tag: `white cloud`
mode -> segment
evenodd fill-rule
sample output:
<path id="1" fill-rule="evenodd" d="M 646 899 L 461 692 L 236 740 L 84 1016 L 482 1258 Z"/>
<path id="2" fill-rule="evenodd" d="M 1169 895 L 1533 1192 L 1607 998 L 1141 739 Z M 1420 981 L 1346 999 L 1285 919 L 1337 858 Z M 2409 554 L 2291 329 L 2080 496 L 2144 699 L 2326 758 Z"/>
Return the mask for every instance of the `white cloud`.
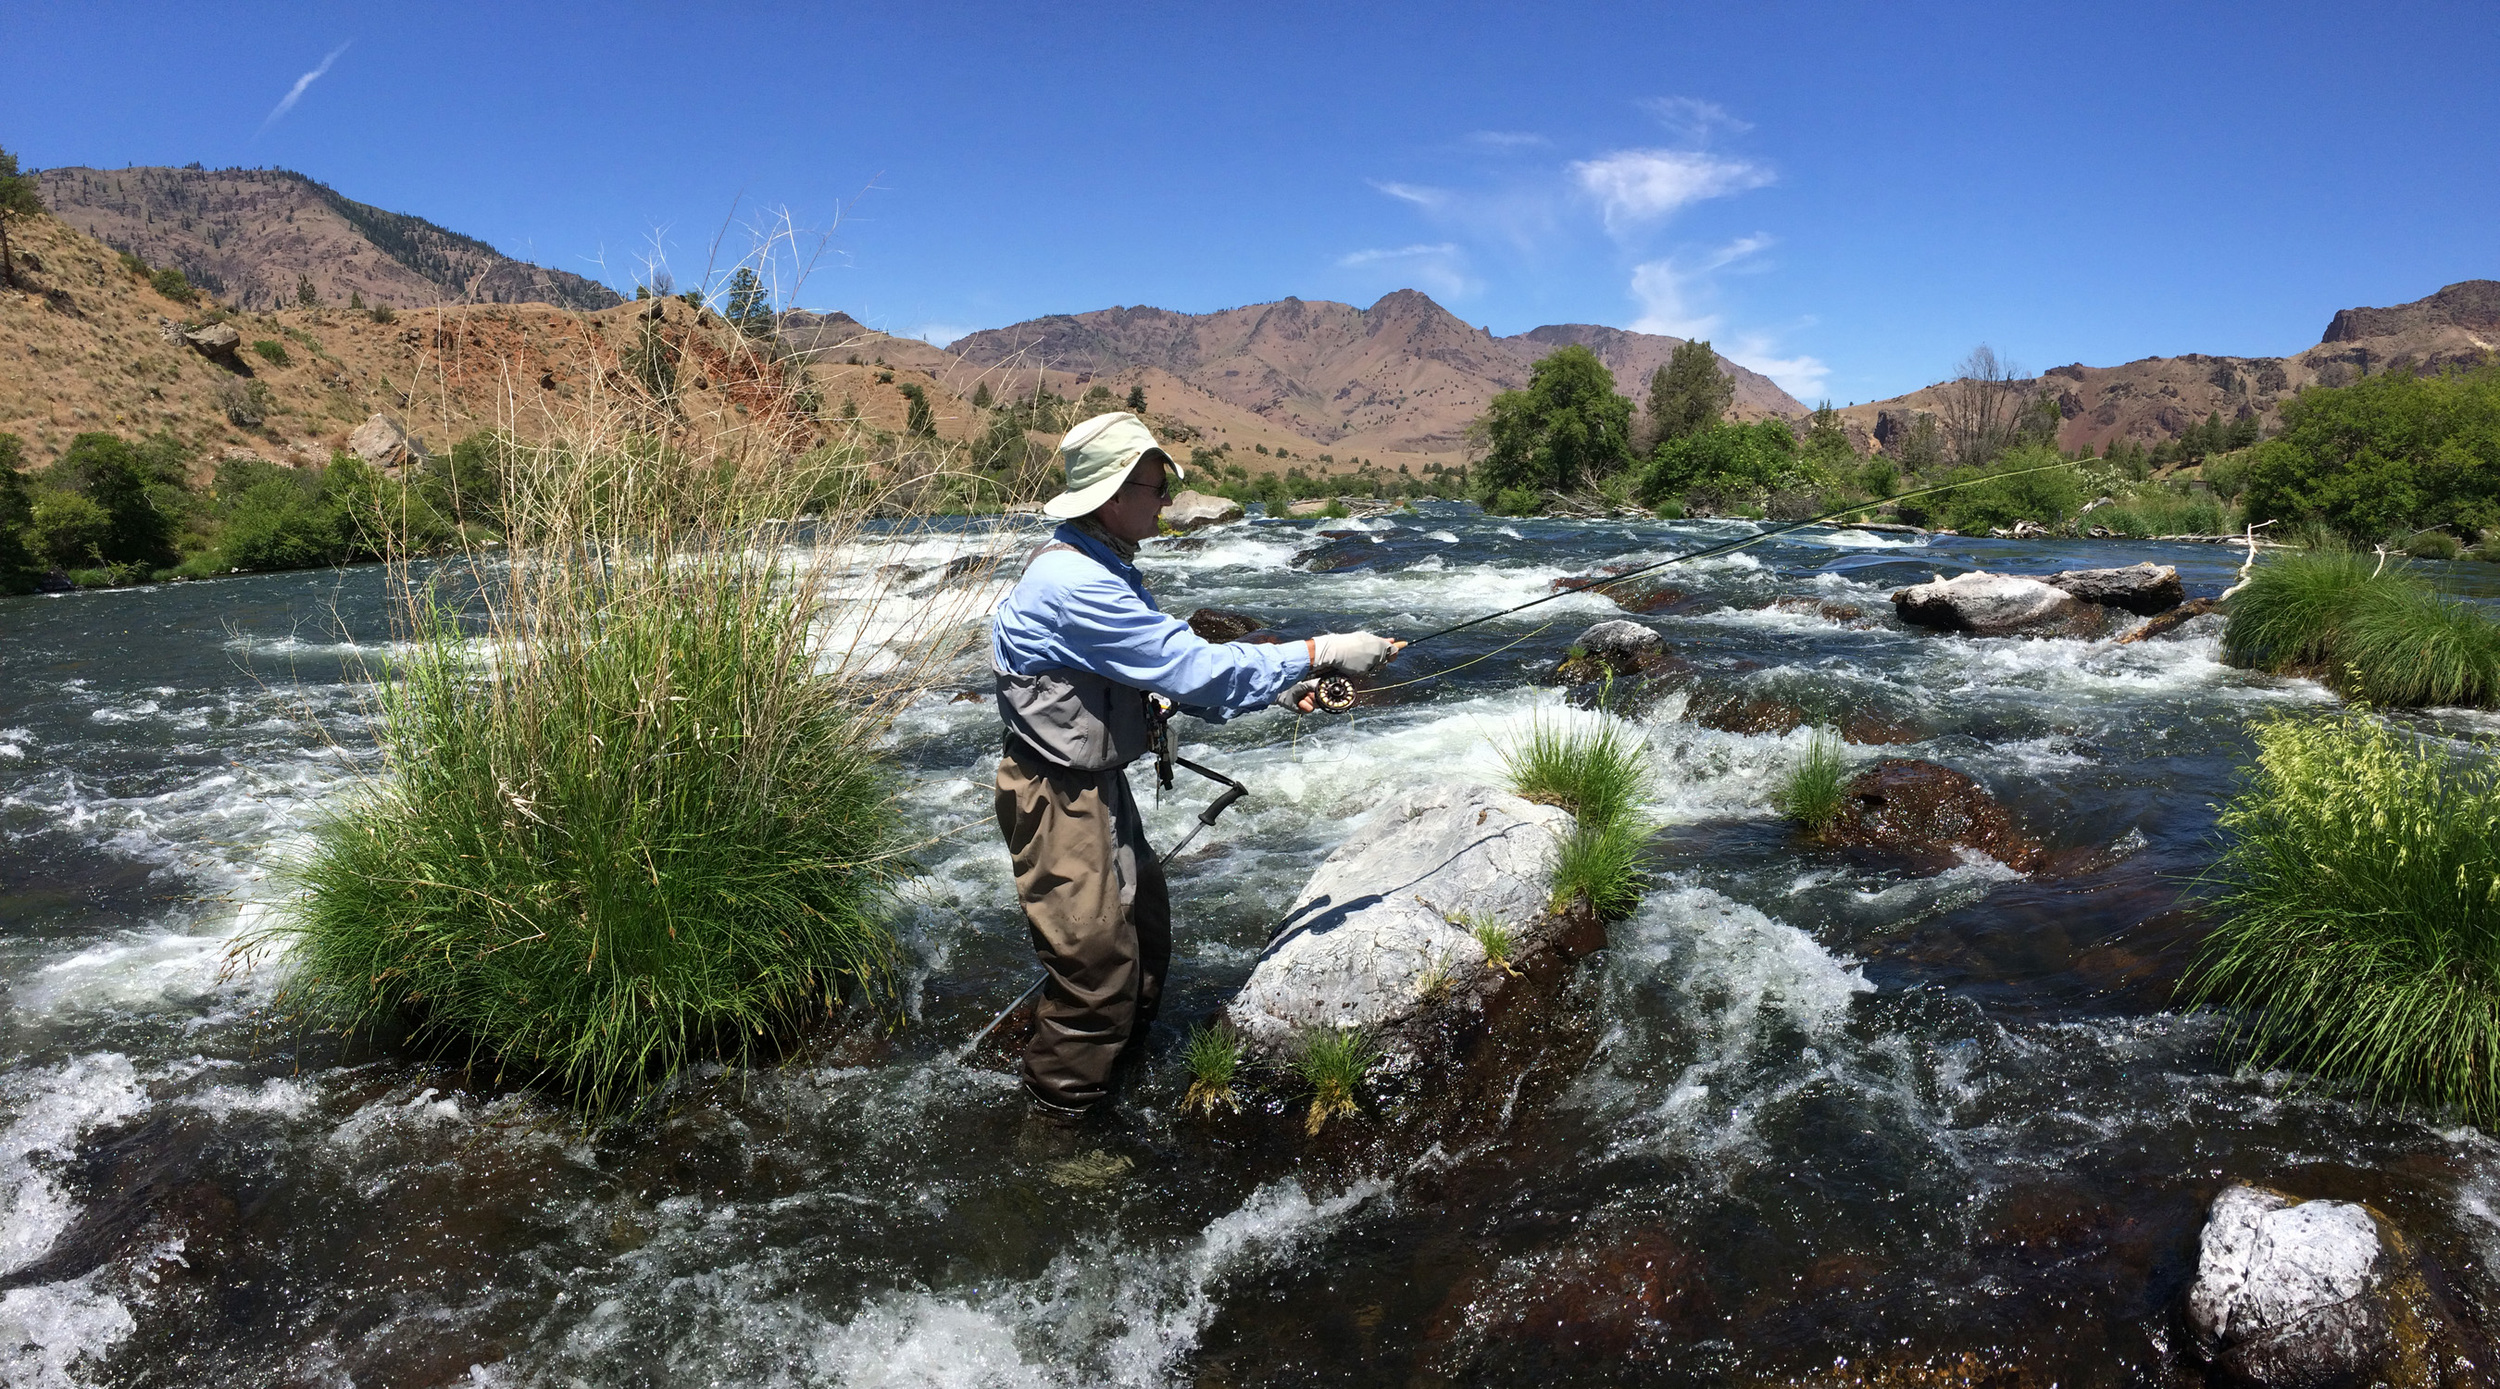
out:
<path id="1" fill-rule="evenodd" d="M 1449 200 L 1446 190 L 1399 182 L 1374 180 L 1370 182 L 1378 192 L 1429 209 L 1441 207 Z"/>
<path id="2" fill-rule="evenodd" d="M 265 118 L 256 134 L 263 133 L 272 125 L 291 111 L 311 84 L 326 74 L 337 60 L 352 44 L 352 39 L 329 52 L 318 66 L 302 75 Z"/>
<path id="3" fill-rule="evenodd" d="M 1772 355 L 1776 349 L 1773 338 L 1762 334 L 1743 334 L 1724 354 L 1732 361 L 1771 378 L 1794 398 L 1810 406 L 1823 397 L 1830 368 L 1819 359 L 1809 355 L 1782 357 Z"/>
<path id="4" fill-rule="evenodd" d="M 1629 327 L 1634 331 L 1684 338 L 1706 338 L 1726 358 L 1770 378 L 1800 401 L 1811 404 L 1821 396 L 1830 368 L 1811 355 L 1780 356 L 1774 334 L 1742 330 L 1722 342 L 1726 316 L 1704 307 L 1715 290 L 1715 273 L 1732 268 L 1741 272 L 1755 267 L 1754 257 L 1775 239 L 1759 232 L 1712 249 L 1686 263 L 1672 257 L 1635 266 L 1630 289 L 1642 312 Z"/>
<path id="5" fill-rule="evenodd" d="M 1446 242 L 1354 251 L 1338 259 L 1339 268 L 1388 267 L 1407 284 L 1444 300 L 1464 298 L 1478 287 L 1466 273 L 1465 253 L 1455 243 Z"/>
<path id="6" fill-rule="evenodd" d="M 1598 201 L 1606 231 L 1619 237 L 1665 218 L 1688 204 L 1757 188 L 1774 181 L 1772 173 L 1762 166 L 1692 151 L 1647 149 L 1618 151 L 1569 165 L 1571 174 L 1582 191 Z"/>
<path id="7" fill-rule="evenodd" d="M 1644 99 L 1638 105 L 1687 142 L 1695 145 L 1706 144 L 1711 136 L 1719 132 L 1742 133 L 1753 129 L 1751 123 L 1740 120 L 1715 103 L 1691 97 L 1660 97 Z"/>

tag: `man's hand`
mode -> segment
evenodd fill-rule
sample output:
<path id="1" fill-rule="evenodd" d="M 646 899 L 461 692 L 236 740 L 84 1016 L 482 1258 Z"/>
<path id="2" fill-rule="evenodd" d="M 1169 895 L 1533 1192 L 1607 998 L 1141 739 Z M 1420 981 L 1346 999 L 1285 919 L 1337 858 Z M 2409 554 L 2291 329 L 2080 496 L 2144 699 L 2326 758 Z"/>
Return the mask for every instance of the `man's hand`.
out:
<path id="1" fill-rule="evenodd" d="M 1316 695 L 1318 683 L 1317 679 L 1304 679 L 1291 685 L 1277 695 L 1274 701 L 1277 707 L 1305 714 L 1316 711 Z"/>
<path id="2" fill-rule="evenodd" d="M 1369 675 L 1392 658 L 1407 643 L 1366 632 L 1323 634 L 1312 638 L 1313 672 L 1349 675 Z"/>

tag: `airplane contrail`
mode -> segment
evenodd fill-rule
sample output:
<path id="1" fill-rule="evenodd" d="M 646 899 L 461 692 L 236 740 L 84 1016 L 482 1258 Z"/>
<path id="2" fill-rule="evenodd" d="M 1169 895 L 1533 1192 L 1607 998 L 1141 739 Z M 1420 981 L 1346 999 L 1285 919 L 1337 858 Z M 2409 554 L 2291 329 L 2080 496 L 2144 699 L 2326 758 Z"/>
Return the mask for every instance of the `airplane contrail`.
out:
<path id="1" fill-rule="evenodd" d="M 352 45 L 352 39 L 331 51 L 317 67 L 303 74 L 263 121 L 256 134 L 263 133 L 291 110 L 312 83 L 327 73 L 340 56 Z"/>

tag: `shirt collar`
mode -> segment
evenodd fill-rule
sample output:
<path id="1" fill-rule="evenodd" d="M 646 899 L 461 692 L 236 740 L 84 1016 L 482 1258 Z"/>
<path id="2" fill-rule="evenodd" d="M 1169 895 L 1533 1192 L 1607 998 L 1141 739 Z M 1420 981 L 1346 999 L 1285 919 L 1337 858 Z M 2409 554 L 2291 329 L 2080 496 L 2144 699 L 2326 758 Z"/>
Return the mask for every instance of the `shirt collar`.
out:
<path id="1" fill-rule="evenodd" d="M 1069 523 L 1063 523 L 1055 530 L 1054 539 L 1077 548 L 1110 568 L 1113 572 L 1134 577 L 1138 572 L 1133 565 L 1125 561 L 1099 540 Z"/>

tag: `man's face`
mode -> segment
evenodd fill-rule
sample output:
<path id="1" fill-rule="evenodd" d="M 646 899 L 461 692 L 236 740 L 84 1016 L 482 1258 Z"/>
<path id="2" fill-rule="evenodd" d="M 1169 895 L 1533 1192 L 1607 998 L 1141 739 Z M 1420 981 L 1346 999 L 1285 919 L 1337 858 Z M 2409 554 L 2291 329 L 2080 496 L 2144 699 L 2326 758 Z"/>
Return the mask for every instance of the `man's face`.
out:
<path id="1" fill-rule="evenodd" d="M 1120 489 L 1094 515 L 1108 532 L 1124 540 L 1141 541 L 1158 534 L 1160 512 L 1168 500 L 1165 465 L 1161 457 L 1149 456 L 1140 462 Z"/>

